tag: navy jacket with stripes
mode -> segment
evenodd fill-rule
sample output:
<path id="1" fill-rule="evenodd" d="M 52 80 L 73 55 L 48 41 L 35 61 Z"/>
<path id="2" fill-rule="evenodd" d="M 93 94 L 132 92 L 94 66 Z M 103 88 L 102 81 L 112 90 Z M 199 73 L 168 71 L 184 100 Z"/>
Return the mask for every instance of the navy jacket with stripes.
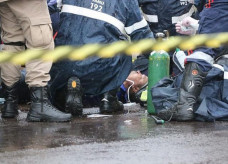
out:
<path id="1" fill-rule="evenodd" d="M 151 32 L 149 27 L 142 15 L 137 0 L 88 0 L 84 1 L 80 0 L 63 0 L 62 3 L 63 4 L 60 17 L 60 28 L 55 42 L 56 46 L 67 45 L 79 46 L 91 43 L 101 43 L 103 44 L 110 43 L 121 40 L 137 40 L 145 38 L 153 38 L 153 33 Z M 84 89 L 84 93 L 90 95 L 97 95 L 119 87 L 127 77 L 130 71 L 131 71 L 132 61 L 131 57 L 120 54 L 112 58 L 102 59 L 98 57 L 92 57 L 82 61 L 64 61 L 54 64 L 50 72 L 51 76 L 50 87 L 53 95 L 56 91 L 66 85 L 67 79 L 72 76 L 77 76 L 81 80 L 82 86 Z"/>

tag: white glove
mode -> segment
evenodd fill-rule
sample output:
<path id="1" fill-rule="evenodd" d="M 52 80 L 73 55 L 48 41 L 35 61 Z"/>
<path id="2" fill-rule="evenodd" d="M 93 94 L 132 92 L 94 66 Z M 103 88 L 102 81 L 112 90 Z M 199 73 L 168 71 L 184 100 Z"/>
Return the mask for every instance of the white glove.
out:
<path id="1" fill-rule="evenodd" d="M 181 33 L 179 34 L 192 35 L 196 34 L 196 30 L 197 31 L 199 26 L 198 22 L 199 21 L 190 17 L 188 17 L 184 18 L 181 22 L 176 22 L 178 23 L 174 26 L 176 26 L 176 32 Z"/>

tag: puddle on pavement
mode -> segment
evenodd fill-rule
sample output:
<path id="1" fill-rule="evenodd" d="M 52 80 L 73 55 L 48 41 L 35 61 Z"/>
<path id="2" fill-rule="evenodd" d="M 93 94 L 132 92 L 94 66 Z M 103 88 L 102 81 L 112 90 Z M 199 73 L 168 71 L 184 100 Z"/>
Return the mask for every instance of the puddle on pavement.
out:
<path id="1" fill-rule="evenodd" d="M 159 135 L 167 135 L 167 136 L 171 133 L 176 134 L 184 132 L 187 133 L 202 133 L 202 131 L 218 130 L 227 129 L 227 123 L 223 124 L 221 123 L 217 126 L 213 123 L 175 123 L 177 122 L 170 123 L 166 123 L 163 125 L 156 125 L 153 119 L 143 112 L 141 112 L 117 115 L 113 115 L 110 117 L 74 118 L 71 122 L 67 123 L 29 123 L 25 121 L 26 117 L 26 113 L 20 112 L 18 119 L 11 119 L 7 120 L 3 119 L 0 120 L 0 152 L 12 151 L 24 149 L 39 149 L 59 147 L 69 145 L 78 145 L 87 143 L 100 142 L 108 142 L 125 140 L 142 138 L 147 137 L 151 137 Z"/>

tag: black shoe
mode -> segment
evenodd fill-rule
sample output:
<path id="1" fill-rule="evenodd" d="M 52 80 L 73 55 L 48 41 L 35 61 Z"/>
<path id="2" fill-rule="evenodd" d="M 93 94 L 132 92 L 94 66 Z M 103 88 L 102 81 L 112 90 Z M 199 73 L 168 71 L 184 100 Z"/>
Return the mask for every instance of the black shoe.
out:
<path id="1" fill-rule="evenodd" d="M 190 121 L 194 119 L 194 114 L 193 110 L 190 109 L 180 108 L 180 104 L 178 104 L 180 103 L 176 104 L 173 108 L 161 110 L 157 112 L 157 116 L 165 121 Z"/>
<path id="2" fill-rule="evenodd" d="M 82 115 L 83 111 L 82 96 L 81 86 L 80 81 L 77 77 L 73 77 L 69 78 L 67 86 L 67 94 L 66 99 L 65 110 L 67 113 L 71 113 L 73 115 L 78 116 Z"/>
<path id="3" fill-rule="evenodd" d="M 108 113 L 121 112 L 123 111 L 124 107 L 122 103 L 123 102 L 118 101 L 118 100 L 116 95 L 117 91 L 116 89 L 105 93 L 104 96 L 105 97 L 101 100 L 100 109 L 100 113 L 103 114 Z"/>
<path id="4" fill-rule="evenodd" d="M 73 115 L 64 113 L 58 110 L 53 106 L 52 105 L 48 99 L 47 92 L 47 87 L 32 87 L 30 88 L 31 96 L 31 106 L 27 116 L 27 121 L 38 122 L 44 121 L 51 122 L 63 122 L 70 121 Z"/>
<path id="5" fill-rule="evenodd" d="M 2 114 L 2 118 L 15 118 L 18 114 L 18 83 L 20 82 L 16 82 L 13 86 L 10 87 L 6 86 L 3 82 L 2 84 L 4 95 L 5 100 L 2 111 L 1 110 Z"/>

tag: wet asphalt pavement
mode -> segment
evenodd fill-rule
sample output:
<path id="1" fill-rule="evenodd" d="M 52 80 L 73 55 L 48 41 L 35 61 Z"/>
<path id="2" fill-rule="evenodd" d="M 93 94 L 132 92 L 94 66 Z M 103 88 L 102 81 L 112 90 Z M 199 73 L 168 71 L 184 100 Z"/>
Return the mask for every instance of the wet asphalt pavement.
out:
<path id="1" fill-rule="evenodd" d="M 104 164 L 115 163 L 119 164 L 164 163 L 218 163 L 228 164 L 228 122 L 216 122 L 212 123 L 196 122 L 178 123 L 180 122 L 168 122 L 162 125 L 157 125 L 151 117 L 145 113 L 144 109 L 136 106 L 129 108 L 131 112 L 127 113 L 103 117 L 92 117 L 74 118 L 70 123 L 29 123 L 25 121 L 26 116 L 26 112 L 20 112 L 18 119 L 8 120 L 0 119 L 0 164 L 9 163 L 30 163 L 73 163 L 82 164 L 91 163 Z"/>

